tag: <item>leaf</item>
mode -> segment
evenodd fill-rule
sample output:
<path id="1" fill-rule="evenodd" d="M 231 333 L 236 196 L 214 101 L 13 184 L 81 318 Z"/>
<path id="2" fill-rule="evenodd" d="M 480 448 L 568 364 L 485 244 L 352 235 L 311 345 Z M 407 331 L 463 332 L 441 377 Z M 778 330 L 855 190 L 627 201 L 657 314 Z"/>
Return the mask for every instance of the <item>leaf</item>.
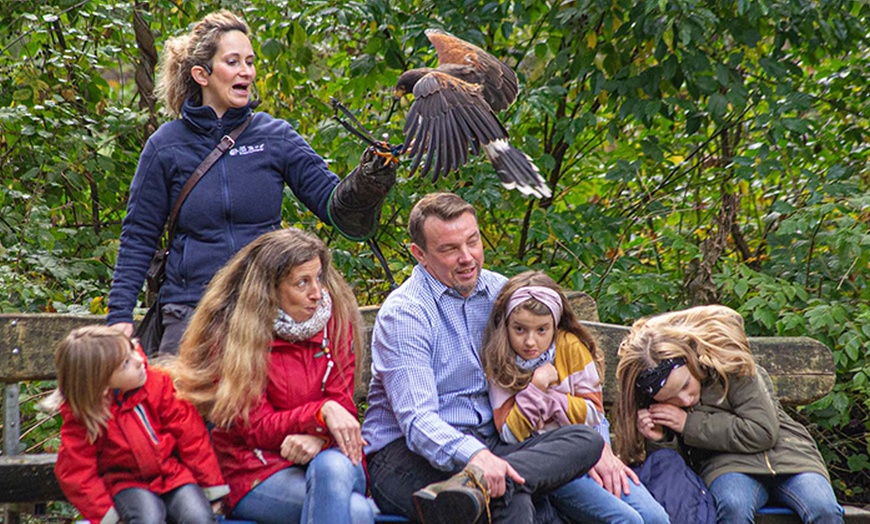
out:
<path id="1" fill-rule="evenodd" d="M 350 64 L 350 72 L 355 76 L 363 76 L 369 74 L 373 69 L 375 65 L 375 60 L 373 56 L 365 54 L 367 55 L 362 55 L 352 60 Z"/>
<path id="2" fill-rule="evenodd" d="M 13 100 L 19 101 L 31 100 L 33 96 L 32 89 L 28 88 L 21 88 L 14 91 L 12 96 Z"/>
<path id="3" fill-rule="evenodd" d="M 276 39 L 270 38 L 265 40 L 260 49 L 264 57 L 270 60 L 275 60 L 279 55 L 284 48 L 283 44 Z"/>
<path id="4" fill-rule="evenodd" d="M 859 454 L 854 454 L 850 455 L 847 459 L 847 464 L 851 472 L 857 472 L 864 471 L 870 469 L 870 459 L 868 459 L 868 455 L 863 453 Z"/>
<path id="5" fill-rule="evenodd" d="M 710 96 L 708 105 L 708 109 L 713 116 L 720 118 L 724 116 L 728 111 L 728 102 L 726 98 L 720 94 L 716 93 Z"/>

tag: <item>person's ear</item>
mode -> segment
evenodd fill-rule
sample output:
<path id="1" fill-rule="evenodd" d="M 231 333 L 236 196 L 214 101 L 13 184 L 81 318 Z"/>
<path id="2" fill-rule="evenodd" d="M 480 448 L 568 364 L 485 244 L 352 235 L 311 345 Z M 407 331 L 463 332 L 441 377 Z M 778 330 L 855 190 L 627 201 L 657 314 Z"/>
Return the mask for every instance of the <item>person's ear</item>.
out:
<path id="1" fill-rule="evenodd" d="M 411 253 L 419 263 L 425 267 L 426 254 L 424 250 L 419 246 L 415 243 L 411 243 Z"/>
<path id="2" fill-rule="evenodd" d="M 192 66 L 190 72 L 192 77 L 196 83 L 203 87 L 207 86 L 209 81 L 209 77 L 211 73 L 210 68 L 206 65 L 196 65 Z"/>

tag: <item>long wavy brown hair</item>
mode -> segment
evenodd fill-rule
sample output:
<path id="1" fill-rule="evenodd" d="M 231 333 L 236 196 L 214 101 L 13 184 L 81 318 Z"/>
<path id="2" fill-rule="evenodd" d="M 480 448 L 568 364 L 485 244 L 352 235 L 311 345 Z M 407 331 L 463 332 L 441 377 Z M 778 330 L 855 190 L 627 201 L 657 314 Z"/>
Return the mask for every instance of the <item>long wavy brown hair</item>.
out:
<path id="1" fill-rule="evenodd" d="M 100 325 L 80 327 L 70 332 L 57 346 L 55 352 L 55 362 L 60 399 L 68 404 L 73 414 L 86 428 L 88 439 L 91 443 L 95 442 L 107 425 L 110 415 L 109 404 L 106 396 L 110 379 L 113 374 L 130 355 L 131 345 L 130 339 L 116 329 Z"/>
<path id="2" fill-rule="evenodd" d="M 332 265 L 330 252 L 319 238 L 301 230 L 289 228 L 266 233 L 243 248 L 214 277 L 200 302 L 182 339 L 178 358 L 165 365 L 173 376 L 179 396 L 189 401 L 212 422 L 220 426 L 228 426 L 240 417 L 244 421 L 248 420 L 250 410 L 266 388 L 270 348 L 273 337 L 273 327 L 279 311 L 279 284 L 296 267 L 317 258 L 321 260 L 323 285 L 332 298 L 332 314 L 329 327 L 335 350 L 336 371 L 341 372 L 350 364 L 350 353 L 341 350 L 349 346 L 359 361 L 362 349 L 362 320 L 352 290 Z"/>
<path id="3" fill-rule="evenodd" d="M 212 68 L 212 62 L 224 34 L 231 31 L 240 31 L 246 35 L 250 34 L 249 26 L 240 18 L 228 10 L 221 10 L 207 15 L 193 27 L 189 33 L 168 39 L 165 43 L 159 60 L 155 93 L 173 116 L 179 115 L 185 99 L 192 97 L 201 103 L 201 87 L 192 77 L 191 68 L 197 65 Z"/>
<path id="4" fill-rule="evenodd" d="M 627 463 L 636 463 L 645 460 L 644 440 L 637 428 L 637 412 L 643 399 L 637 393 L 635 384 L 640 373 L 656 366 L 664 359 L 685 357 L 688 370 L 699 382 L 709 378 L 722 382 L 726 395 L 730 377 L 753 376 L 756 372 L 756 366 L 750 350 L 742 318 L 739 313 L 725 306 L 711 305 L 695 307 L 681 311 L 666 313 L 638 320 L 633 324 L 629 333 L 621 343 L 618 350 L 619 360 L 616 373 L 619 392 L 615 406 L 615 432 L 617 439 L 617 454 Z"/>
<path id="5" fill-rule="evenodd" d="M 604 361 L 603 352 L 599 350 L 592 335 L 578 320 L 560 287 L 552 278 L 540 271 L 527 271 L 514 276 L 505 284 L 496 298 L 484 335 L 481 358 L 484 370 L 488 378 L 500 386 L 511 391 L 520 391 L 527 387 L 533 376 L 533 370 L 522 370 L 515 364 L 516 354 L 509 343 L 507 306 L 511 296 L 518 289 L 530 286 L 540 286 L 549 288 L 557 292 L 562 302 L 562 314 L 556 327 L 557 331 L 573 333 L 587 348 L 593 357 L 600 376 L 604 380 Z M 529 299 L 521 304 L 514 310 L 525 309 L 536 315 L 553 315 L 547 306 L 535 299 Z"/>

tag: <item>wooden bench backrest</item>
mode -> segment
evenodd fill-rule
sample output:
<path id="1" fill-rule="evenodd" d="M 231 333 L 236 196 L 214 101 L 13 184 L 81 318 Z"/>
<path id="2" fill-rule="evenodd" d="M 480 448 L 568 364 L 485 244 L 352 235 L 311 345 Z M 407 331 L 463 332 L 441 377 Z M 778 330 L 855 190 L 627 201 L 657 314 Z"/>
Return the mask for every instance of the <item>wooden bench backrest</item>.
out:
<path id="1" fill-rule="evenodd" d="M 46 380 L 55 378 L 53 352 L 57 341 L 72 329 L 85 325 L 105 322 L 104 317 L 55 314 L 0 314 L 0 383 L 15 383 L 28 380 Z M 781 402 L 788 405 L 802 405 L 822 397 L 832 389 L 835 379 L 835 368 L 831 352 L 825 345 L 807 337 L 750 337 L 751 347 L 758 363 L 766 368 L 770 374 Z M 568 294 L 573 308 L 586 327 L 590 329 L 605 354 L 606 369 L 604 390 L 606 403 L 611 403 L 616 393 L 615 376 L 618 344 L 628 331 L 627 327 L 599 323 L 595 302 L 585 293 L 573 292 Z M 370 355 L 368 350 L 361 365 L 360 379 L 356 386 L 357 401 L 365 399 L 370 378 Z M 366 328 L 366 348 L 370 348 L 371 331 L 378 309 L 375 305 L 361 308 Z"/>

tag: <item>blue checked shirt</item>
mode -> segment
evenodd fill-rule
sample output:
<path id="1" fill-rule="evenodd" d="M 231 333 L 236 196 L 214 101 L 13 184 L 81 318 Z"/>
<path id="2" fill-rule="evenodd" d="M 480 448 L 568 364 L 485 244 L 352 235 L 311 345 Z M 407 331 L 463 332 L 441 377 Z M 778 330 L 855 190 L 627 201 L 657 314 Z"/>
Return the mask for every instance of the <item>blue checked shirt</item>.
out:
<path id="1" fill-rule="evenodd" d="M 481 441 L 463 432 L 474 429 L 485 437 L 496 435 L 486 378 L 479 358 L 483 333 L 496 296 L 506 281 L 505 277 L 486 270 L 482 271 L 475 290 L 467 299 L 447 287 L 418 265 L 408 280 L 388 297 L 378 313 L 372 337 L 372 378 L 362 432 L 369 445 L 365 451 L 371 453 L 402 437 L 406 438 L 410 450 L 424 457 L 436 468 L 449 471 L 465 466 L 473 454 L 487 447 Z"/>

